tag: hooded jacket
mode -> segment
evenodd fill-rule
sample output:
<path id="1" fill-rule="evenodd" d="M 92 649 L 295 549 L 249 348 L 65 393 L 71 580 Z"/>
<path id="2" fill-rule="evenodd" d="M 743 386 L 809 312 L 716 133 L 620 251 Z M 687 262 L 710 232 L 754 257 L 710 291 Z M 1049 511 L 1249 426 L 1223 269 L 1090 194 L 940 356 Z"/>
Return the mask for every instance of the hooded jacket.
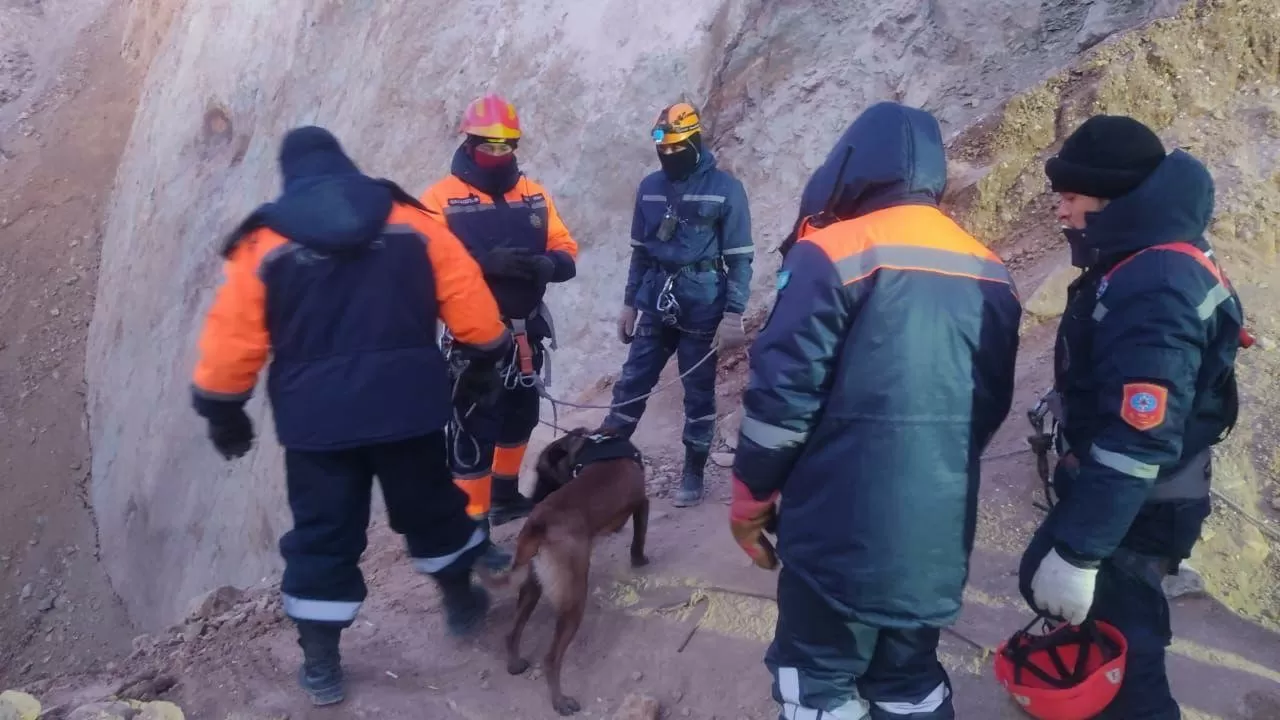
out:
<path id="1" fill-rule="evenodd" d="M 749 297 L 754 249 L 752 241 L 750 213 L 745 189 L 740 181 L 718 167 L 713 151 L 701 145 L 699 161 L 687 179 L 672 183 L 661 169 L 646 176 L 637 189 L 631 231 L 631 256 L 623 299 L 626 306 L 658 316 L 657 298 L 668 278 L 675 276 L 672 290 L 681 309 L 679 320 L 681 327 L 702 331 L 714 330 L 724 312 L 744 313 Z M 658 232 L 668 211 L 677 219 L 671 238 L 662 240 Z"/>
<path id="2" fill-rule="evenodd" d="M 876 627 L 946 626 L 958 616 L 974 540 L 981 454 L 1011 406 L 1021 307 L 1011 279 L 1000 259 L 937 210 L 946 179 L 944 150 L 937 121 L 928 113 L 890 102 L 870 106 L 848 129 L 809 184 L 802 211 L 826 206 L 847 147 L 853 147 L 831 224 L 803 235 L 787 254 L 778 276 L 777 303 L 750 352 L 751 364 L 734 472 L 759 500 L 781 491 L 777 547 L 783 562 L 845 616 Z"/>
<path id="3" fill-rule="evenodd" d="M 1059 554 L 1080 564 L 1097 563 L 1122 545 L 1142 553 L 1179 559 L 1189 556 L 1209 507 L 1207 473 L 1199 497 L 1154 497 L 1187 464 L 1208 460 L 1203 454 L 1232 427 L 1237 413 L 1234 365 L 1243 318 L 1242 304 L 1213 259 L 1213 251 L 1203 237 L 1214 207 L 1213 181 L 1206 168 L 1191 155 L 1176 149 L 1134 190 L 1086 217 L 1084 232 L 1070 234 L 1074 255 L 1087 266 L 1069 289 L 1067 308 L 1059 327 L 1055 356 L 1055 387 L 1063 402 L 1060 431 L 1065 447 L 1079 463 L 1078 471 L 1055 473 L 1058 502 L 1049 518 Z"/>
<path id="4" fill-rule="evenodd" d="M 279 443 L 293 450 L 324 451 L 406 439 L 443 429 L 451 412 L 445 363 L 436 342 L 437 320 L 443 317 L 459 339 L 483 355 L 501 353 L 510 342 L 477 265 L 447 228 L 431 220 L 413 198 L 391 182 L 362 175 L 329 132 L 309 126 L 288 133 L 279 156 L 285 186 L 279 199 L 257 208 L 224 243 L 224 282 L 218 289 L 201 333 L 193 384 L 196 411 L 213 422 L 242 406 L 256 386 L 257 376 L 270 355 L 268 389 Z"/>

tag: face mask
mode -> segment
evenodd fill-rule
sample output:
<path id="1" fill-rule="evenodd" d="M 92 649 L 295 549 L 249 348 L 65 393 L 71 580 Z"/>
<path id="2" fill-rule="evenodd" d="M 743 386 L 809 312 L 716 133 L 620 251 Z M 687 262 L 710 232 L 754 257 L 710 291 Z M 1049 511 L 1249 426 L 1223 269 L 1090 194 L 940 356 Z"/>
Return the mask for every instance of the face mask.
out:
<path id="1" fill-rule="evenodd" d="M 493 155 L 478 150 L 473 153 L 473 157 L 477 167 L 483 170 L 493 170 L 507 167 L 513 163 L 516 155 L 512 152 L 501 155 Z"/>
<path id="2" fill-rule="evenodd" d="M 1072 265 L 1079 268 L 1084 269 L 1096 263 L 1098 254 L 1096 249 L 1089 245 L 1085 230 L 1067 227 L 1063 227 L 1062 231 L 1069 245 Z"/>
<path id="3" fill-rule="evenodd" d="M 659 160 L 664 172 L 671 181 L 681 181 L 686 179 L 692 174 L 698 163 L 700 153 L 695 149 L 690 147 L 682 151 L 669 154 L 658 153 Z"/>

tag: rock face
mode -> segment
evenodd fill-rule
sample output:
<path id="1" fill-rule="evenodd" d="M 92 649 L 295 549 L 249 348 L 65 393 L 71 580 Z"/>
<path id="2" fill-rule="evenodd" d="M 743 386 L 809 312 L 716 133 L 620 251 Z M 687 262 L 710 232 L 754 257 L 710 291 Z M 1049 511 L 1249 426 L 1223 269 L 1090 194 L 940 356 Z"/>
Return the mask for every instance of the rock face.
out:
<path id="1" fill-rule="evenodd" d="M 1047 320 L 1061 316 L 1065 310 L 1068 286 L 1079 274 L 1079 270 L 1070 265 L 1066 264 L 1054 270 L 1024 303 L 1024 308 L 1026 312 L 1039 318 Z"/>
<path id="2" fill-rule="evenodd" d="M 317 122 L 334 130 L 361 167 L 418 193 L 446 172 L 461 111 L 468 100 L 490 89 L 502 92 L 518 106 L 526 133 L 519 155 L 524 169 L 548 186 L 582 250 L 578 278 L 549 294 L 561 338 L 554 394 L 570 396 L 617 369 L 626 350 L 613 341 L 612 322 L 620 297 L 636 183 L 657 165 L 647 134 L 659 107 L 683 97 L 702 105 L 719 163 L 742 177 L 750 196 L 757 253 L 756 287 L 770 289 L 777 256 L 769 252 L 789 229 L 803 182 L 860 107 L 892 97 L 936 111 L 949 135 L 1072 57 L 1088 13 L 1076 3 L 1005 0 L 811 2 L 739 0 L 699 3 L 553 0 L 515 4 L 507 2 L 321 3 L 291 0 L 251 6 L 226 0 L 176 2 L 143 4 L 174 19 L 156 53 L 106 223 L 100 281 L 88 352 L 94 506 L 100 522 L 102 554 L 115 585 L 138 621 L 164 625 L 181 615 L 183 600 L 220 584 L 250 585 L 279 569 L 275 542 L 288 525 L 278 450 L 261 395 L 248 406 L 260 434 L 260 449 L 237 463 L 223 463 L 209 446 L 186 397 L 198 326 L 219 277 L 218 238 L 279 187 L 275 159 L 280 138 L 290 126 Z M 1124 5 L 1124 22 L 1136 22 L 1171 9 L 1161 0 L 1099 0 L 1093 6 Z M 768 297 L 758 291 L 753 309 Z"/>

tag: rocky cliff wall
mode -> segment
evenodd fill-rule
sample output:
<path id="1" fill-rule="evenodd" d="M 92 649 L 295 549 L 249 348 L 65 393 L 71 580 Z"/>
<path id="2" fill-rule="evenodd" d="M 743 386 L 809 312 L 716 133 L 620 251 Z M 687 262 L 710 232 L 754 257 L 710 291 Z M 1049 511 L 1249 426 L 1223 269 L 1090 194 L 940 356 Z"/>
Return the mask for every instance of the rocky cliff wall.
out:
<path id="1" fill-rule="evenodd" d="M 741 176 L 750 195 L 757 248 L 755 309 L 766 303 L 776 256 L 768 252 L 789 228 L 802 182 L 843 127 L 867 104 L 888 96 L 936 111 L 949 134 L 957 132 L 1012 93 L 1027 89 L 1109 34 L 1174 10 L 1172 0 L 1057 1 L 967 0 L 816 1 L 580 2 L 573 0 L 382 3 L 373 0 L 238 2 L 208 0 L 198 3 L 137 3 L 135 26 L 146 31 L 150 12 L 172 14 L 173 24 L 139 46 L 156 52 L 116 188 L 104 239 L 100 282 L 88 350 L 94 505 L 100 521 L 103 557 L 116 586 L 139 621 L 156 625 L 173 619 L 188 598 L 215 584 L 255 582 L 278 568 L 274 542 L 287 525 L 278 454 L 261 397 L 249 406 L 263 435 L 259 450 L 233 465 L 218 460 L 188 406 L 187 388 L 198 324 L 218 280 L 217 238 L 279 186 L 274 160 L 280 138 L 290 126 L 314 122 L 333 129 L 362 168 L 419 192 L 445 172 L 465 102 L 488 89 L 502 92 L 517 104 L 527 135 L 519 153 L 525 170 L 548 186 L 583 250 L 578 278 L 549 297 L 562 337 L 555 393 L 573 396 L 617 370 L 624 350 L 610 339 L 626 266 L 627 236 L 635 185 L 656 163 L 646 135 L 659 107 L 683 96 L 706 107 L 712 142 L 724 166 Z"/>

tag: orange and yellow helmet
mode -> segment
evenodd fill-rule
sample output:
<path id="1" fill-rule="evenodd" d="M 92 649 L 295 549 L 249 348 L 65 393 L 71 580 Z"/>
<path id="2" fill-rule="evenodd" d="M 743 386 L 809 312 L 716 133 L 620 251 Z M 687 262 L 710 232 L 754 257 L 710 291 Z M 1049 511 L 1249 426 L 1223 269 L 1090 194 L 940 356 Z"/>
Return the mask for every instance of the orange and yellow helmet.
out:
<path id="1" fill-rule="evenodd" d="M 521 137 L 520 123 L 514 105 L 498 94 L 491 93 L 473 101 L 466 109 L 460 130 L 466 134 L 488 139 L 503 140 L 515 140 Z"/>
<path id="2" fill-rule="evenodd" d="M 678 144 L 688 139 L 701 131 L 700 117 L 693 105 L 685 102 L 679 102 L 664 108 L 660 114 L 652 131 L 652 136 L 656 144 L 660 146 Z"/>

